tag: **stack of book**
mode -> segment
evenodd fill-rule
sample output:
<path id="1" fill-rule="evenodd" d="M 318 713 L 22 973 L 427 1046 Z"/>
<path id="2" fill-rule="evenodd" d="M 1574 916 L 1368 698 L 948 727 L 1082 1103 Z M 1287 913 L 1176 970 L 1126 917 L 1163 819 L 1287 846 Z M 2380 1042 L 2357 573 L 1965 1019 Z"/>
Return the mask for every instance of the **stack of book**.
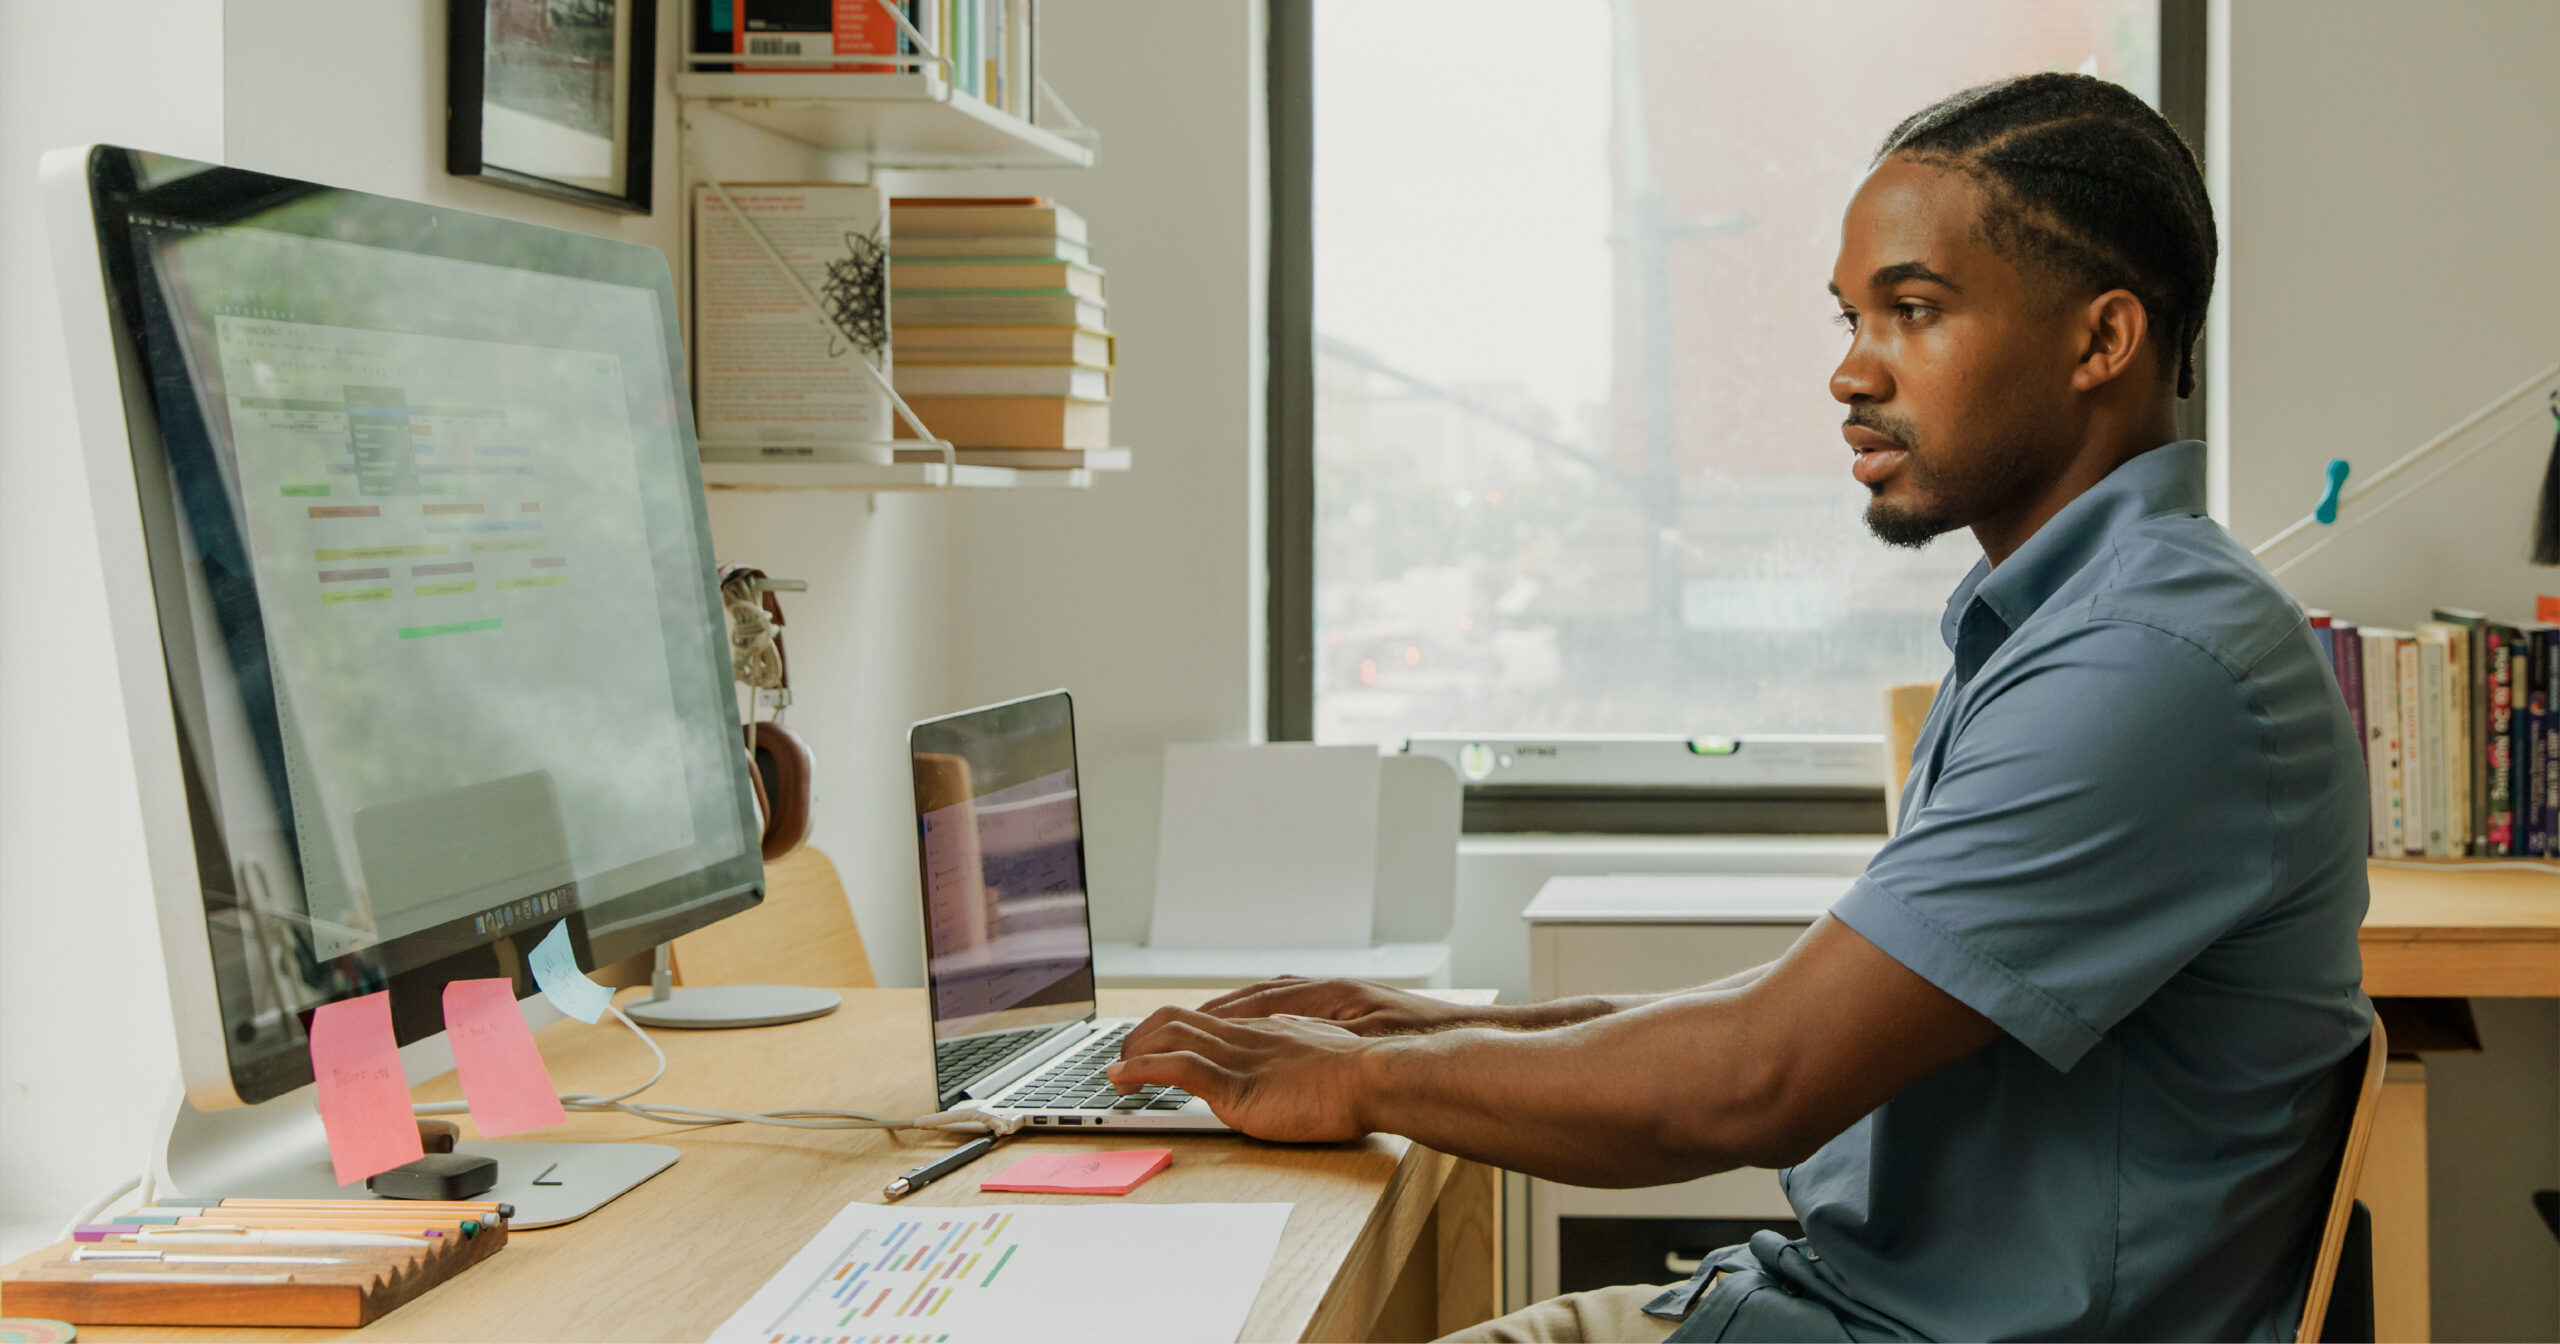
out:
<path id="1" fill-rule="evenodd" d="M 1050 469 L 1125 467 L 1127 453 L 1110 446 L 1109 385 L 1114 343 L 1106 322 L 1103 273 L 1092 262 L 1083 219 L 1044 197 L 904 198 L 891 201 L 889 278 L 894 386 L 932 433 L 951 442 L 963 464 Z M 939 449 L 900 448 L 899 461 L 940 461 Z"/>
<path id="2" fill-rule="evenodd" d="M 2309 612 L 2315 635 L 2329 655 L 2351 717 L 2363 737 L 2371 807 L 2371 852 L 2378 856 L 2560 857 L 2560 624 L 2499 622 L 2480 612 L 2440 608 L 2412 630 L 2362 627 L 2320 611 Z"/>

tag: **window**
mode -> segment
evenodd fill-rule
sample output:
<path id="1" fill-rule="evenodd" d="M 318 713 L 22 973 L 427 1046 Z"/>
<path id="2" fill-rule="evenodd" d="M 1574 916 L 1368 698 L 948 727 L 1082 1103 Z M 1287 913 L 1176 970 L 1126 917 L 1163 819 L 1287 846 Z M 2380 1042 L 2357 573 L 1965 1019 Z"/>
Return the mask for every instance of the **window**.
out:
<path id="1" fill-rule="evenodd" d="M 2040 68 L 2094 72 L 2160 103 L 2163 0 L 1793 0 L 1785 5 L 1656 0 L 1274 0 L 1274 736 L 1391 744 L 1422 732 L 1875 733 L 1886 683 L 1937 679 L 1948 658 L 1936 628 L 1945 597 L 1979 553 L 1961 532 L 1918 552 L 1890 550 L 1867 535 L 1827 381 L 1844 342 L 1825 285 L 1838 244 L 1838 220 L 1876 145 L 1900 118 L 1957 88 Z M 2192 12 L 2199 52 L 2202 7 L 2170 0 L 2172 52 L 2187 57 L 2177 24 Z"/>

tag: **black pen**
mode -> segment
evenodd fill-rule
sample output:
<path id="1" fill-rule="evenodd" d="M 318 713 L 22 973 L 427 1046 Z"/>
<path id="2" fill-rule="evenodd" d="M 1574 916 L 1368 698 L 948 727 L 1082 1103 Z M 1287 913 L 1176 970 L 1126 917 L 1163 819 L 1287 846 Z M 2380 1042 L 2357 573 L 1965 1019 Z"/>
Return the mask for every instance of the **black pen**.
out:
<path id="1" fill-rule="evenodd" d="M 883 1189 L 884 1198 L 893 1201 L 924 1187 L 979 1158 L 996 1146 L 996 1137 L 991 1135 L 968 1143 L 939 1159 L 916 1169 L 896 1179 Z"/>

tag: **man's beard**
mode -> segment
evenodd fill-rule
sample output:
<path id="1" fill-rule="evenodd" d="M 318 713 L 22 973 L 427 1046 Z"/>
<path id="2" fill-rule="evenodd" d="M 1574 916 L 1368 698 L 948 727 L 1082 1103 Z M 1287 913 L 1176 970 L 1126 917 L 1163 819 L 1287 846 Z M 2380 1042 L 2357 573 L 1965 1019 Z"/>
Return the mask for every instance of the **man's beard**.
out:
<path id="1" fill-rule="evenodd" d="M 2027 477 L 2025 466 L 2040 454 L 2025 440 L 2004 441 L 1988 446 L 1963 470 L 1942 472 L 1925 457 L 1914 427 L 1904 420 L 1857 405 L 1846 421 L 1887 435 L 1906 451 L 1902 472 L 1922 503 L 1915 505 L 1889 501 L 1877 491 L 1864 512 L 1864 522 L 1876 539 L 1892 547 L 1919 550 L 1941 535 L 1997 513 L 2007 497 L 2019 492 Z"/>

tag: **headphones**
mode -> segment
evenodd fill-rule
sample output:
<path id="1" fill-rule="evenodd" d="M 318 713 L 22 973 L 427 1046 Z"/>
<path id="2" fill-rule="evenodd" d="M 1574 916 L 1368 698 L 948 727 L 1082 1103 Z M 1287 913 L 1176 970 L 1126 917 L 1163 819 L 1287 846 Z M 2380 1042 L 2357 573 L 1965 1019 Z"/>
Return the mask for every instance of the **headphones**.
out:
<path id="1" fill-rule="evenodd" d="M 774 862 L 806 843 L 809 835 L 813 756 L 806 744 L 779 719 L 792 701 L 781 627 L 785 624 L 777 594 L 763 583 L 764 572 L 742 564 L 723 564 L 718 570 L 723 609 L 729 617 L 734 679 L 751 688 L 750 710 L 743 729 L 751 782 L 762 827 L 761 850 L 763 861 Z M 754 710 L 772 692 L 776 718 L 758 719 Z"/>

